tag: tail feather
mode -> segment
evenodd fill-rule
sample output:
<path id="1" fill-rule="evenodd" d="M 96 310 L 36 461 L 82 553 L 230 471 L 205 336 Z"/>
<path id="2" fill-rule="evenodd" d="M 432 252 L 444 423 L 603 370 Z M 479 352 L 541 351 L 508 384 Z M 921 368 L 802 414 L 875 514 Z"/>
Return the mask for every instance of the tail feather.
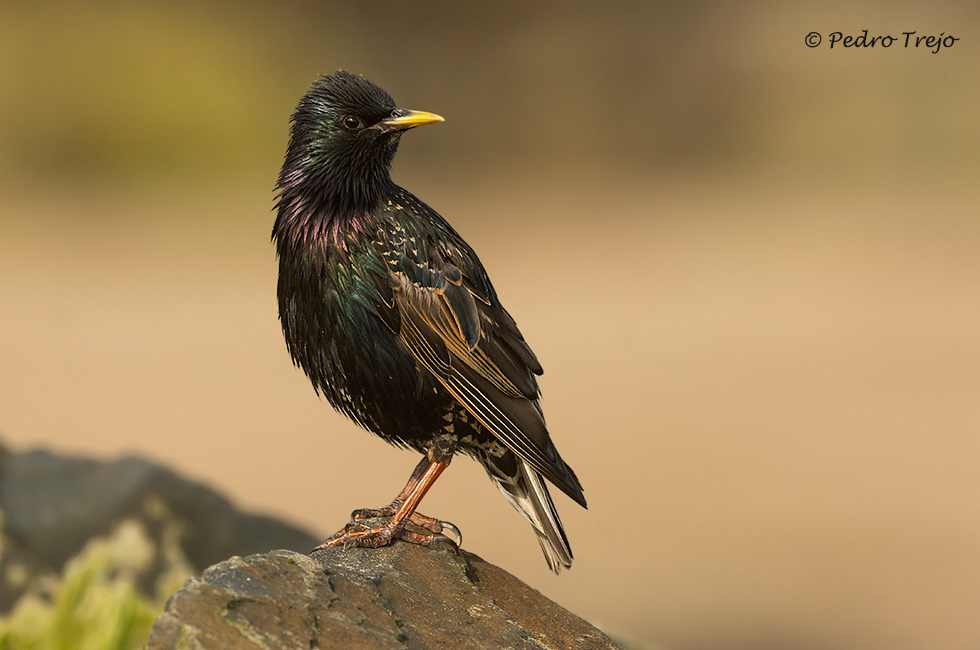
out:
<path id="1" fill-rule="evenodd" d="M 503 472 L 500 467 L 492 463 L 484 463 L 490 477 L 508 500 L 532 525 L 549 566 L 555 573 L 559 573 L 562 567 L 571 567 L 573 556 L 557 511 L 541 475 L 522 459 L 514 457 L 517 472 Z"/>

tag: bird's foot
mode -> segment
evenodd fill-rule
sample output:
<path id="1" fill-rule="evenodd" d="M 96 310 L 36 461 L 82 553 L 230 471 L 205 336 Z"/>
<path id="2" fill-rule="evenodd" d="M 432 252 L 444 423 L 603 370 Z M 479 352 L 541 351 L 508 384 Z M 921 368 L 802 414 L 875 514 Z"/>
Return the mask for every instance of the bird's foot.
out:
<path id="1" fill-rule="evenodd" d="M 414 524 L 432 533 L 442 533 L 445 529 L 449 529 L 462 539 L 458 530 L 453 524 L 429 517 L 417 512 L 413 512 L 410 516 L 410 521 Z M 384 517 L 393 517 L 401 505 L 397 502 L 387 506 L 375 509 L 360 509 L 356 510 L 351 513 L 351 522 L 359 522 L 370 519 Z"/>
<path id="2" fill-rule="evenodd" d="M 462 541 L 462 535 L 456 526 L 448 522 L 443 522 L 419 515 L 420 519 L 425 520 L 428 525 L 416 521 L 415 515 L 411 516 L 411 521 L 431 532 L 427 533 L 420 533 L 406 528 L 405 521 L 394 523 L 389 521 L 386 525 L 372 527 L 359 522 L 356 515 L 375 511 L 362 510 L 354 512 L 353 521 L 312 550 L 315 552 L 330 547 L 340 546 L 345 549 L 353 547 L 378 548 L 390 544 L 393 540 L 398 539 L 411 543 L 427 546 L 440 542 L 448 542 L 458 549 Z M 433 523 L 438 526 L 438 530 L 433 530 Z M 371 517 L 360 517 L 360 519 L 366 519 Z"/>

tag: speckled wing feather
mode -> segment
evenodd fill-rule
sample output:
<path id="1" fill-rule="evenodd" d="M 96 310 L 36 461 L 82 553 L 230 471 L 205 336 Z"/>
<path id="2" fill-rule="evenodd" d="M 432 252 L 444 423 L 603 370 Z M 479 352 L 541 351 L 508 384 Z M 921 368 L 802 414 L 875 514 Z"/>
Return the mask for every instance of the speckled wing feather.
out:
<path id="1" fill-rule="evenodd" d="M 509 315 L 495 300 L 479 291 L 473 281 L 454 263 L 452 250 L 433 250 L 423 262 L 409 238 L 401 232 L 388 232 L 375 243 L 388 266 L 387 286 L 379 289 L 386 303 L 386 320 L 412 353 L 477 420 L 509 449 L 581 505 L 586 505 L 581 486 L 574 474 L 561 458 L 550 439 L 537 399 L 539 395 L 535 375 L 541 373 L 540 366 Z"/>

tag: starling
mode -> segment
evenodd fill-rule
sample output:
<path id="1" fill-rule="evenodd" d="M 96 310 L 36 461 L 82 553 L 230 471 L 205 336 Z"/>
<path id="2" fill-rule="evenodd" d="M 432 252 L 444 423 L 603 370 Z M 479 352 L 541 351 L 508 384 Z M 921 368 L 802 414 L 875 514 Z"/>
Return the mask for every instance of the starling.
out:
<path id="1" fill-rule="evenodd" d="M 289 144 L 277 185 L 277 216 L 272 234 L 279 261 L 278 306 L 286 344 L 293 360 L 334 408 L 395 446 L 413 448 L 424 455 L 402 492 L 387 508 L 355 510 L 350 523 L 320 546 L 380 547 L 397 538 L 427 545 L 451 532 L 459 544 L 461 537 L 453 525 L 415 512 L 420 500 L 457 452 L 463 452 L 480 462 L 506 498 L 532 524 L 551 569 L 571 566 L 572 553 L 544 478 L 585 508 L 586 503 L 579 480 L 559 455 L 546 429 L 536 377 L 543 369 L 499 299 L 476 253 L 437 212 L 391 180 L 390 167 L 402 134 L 413 127 L 445 120 L 436 114 L 398 108 L 387 92 L 360 76 L 342 70 L 318 79 L 293 112 Z M 389 516 L 386 524 L 370 528 L 364 519 Z M 409 529 L 409 520 L 427 533 Z"/>

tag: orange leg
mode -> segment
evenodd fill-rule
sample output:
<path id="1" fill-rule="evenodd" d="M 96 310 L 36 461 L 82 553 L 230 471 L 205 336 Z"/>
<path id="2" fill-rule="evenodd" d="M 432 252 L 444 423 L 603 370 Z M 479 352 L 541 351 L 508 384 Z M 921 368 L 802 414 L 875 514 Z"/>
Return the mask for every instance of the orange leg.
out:
<path id="1" fill-rule="evenodd" d="M 458 546 L 461 542 L 461 535 L 454 525 L 416 513 L 416 508 L 435 481 L 449 464 L 448 460 L 432 461 L 427 457 L 420 462 L 405 487 L 389 506 L 378 509 L 361 509 L 353 512 L 351 522 L 316 548 L 313 552 L 332 546 L 377 548 L 389 544 L 394 538 L 429 546 L 434 541 L 449 541 Z M 383 526 L 369 527 L 359 523 L 361 520 L 390 515 L 390 520 Z M 416 533 L 405 528 L 408 520 L 428 530 L 431 534 Z M 455 536 L 456 540 L 441 534 L 447 529 Z"/>

